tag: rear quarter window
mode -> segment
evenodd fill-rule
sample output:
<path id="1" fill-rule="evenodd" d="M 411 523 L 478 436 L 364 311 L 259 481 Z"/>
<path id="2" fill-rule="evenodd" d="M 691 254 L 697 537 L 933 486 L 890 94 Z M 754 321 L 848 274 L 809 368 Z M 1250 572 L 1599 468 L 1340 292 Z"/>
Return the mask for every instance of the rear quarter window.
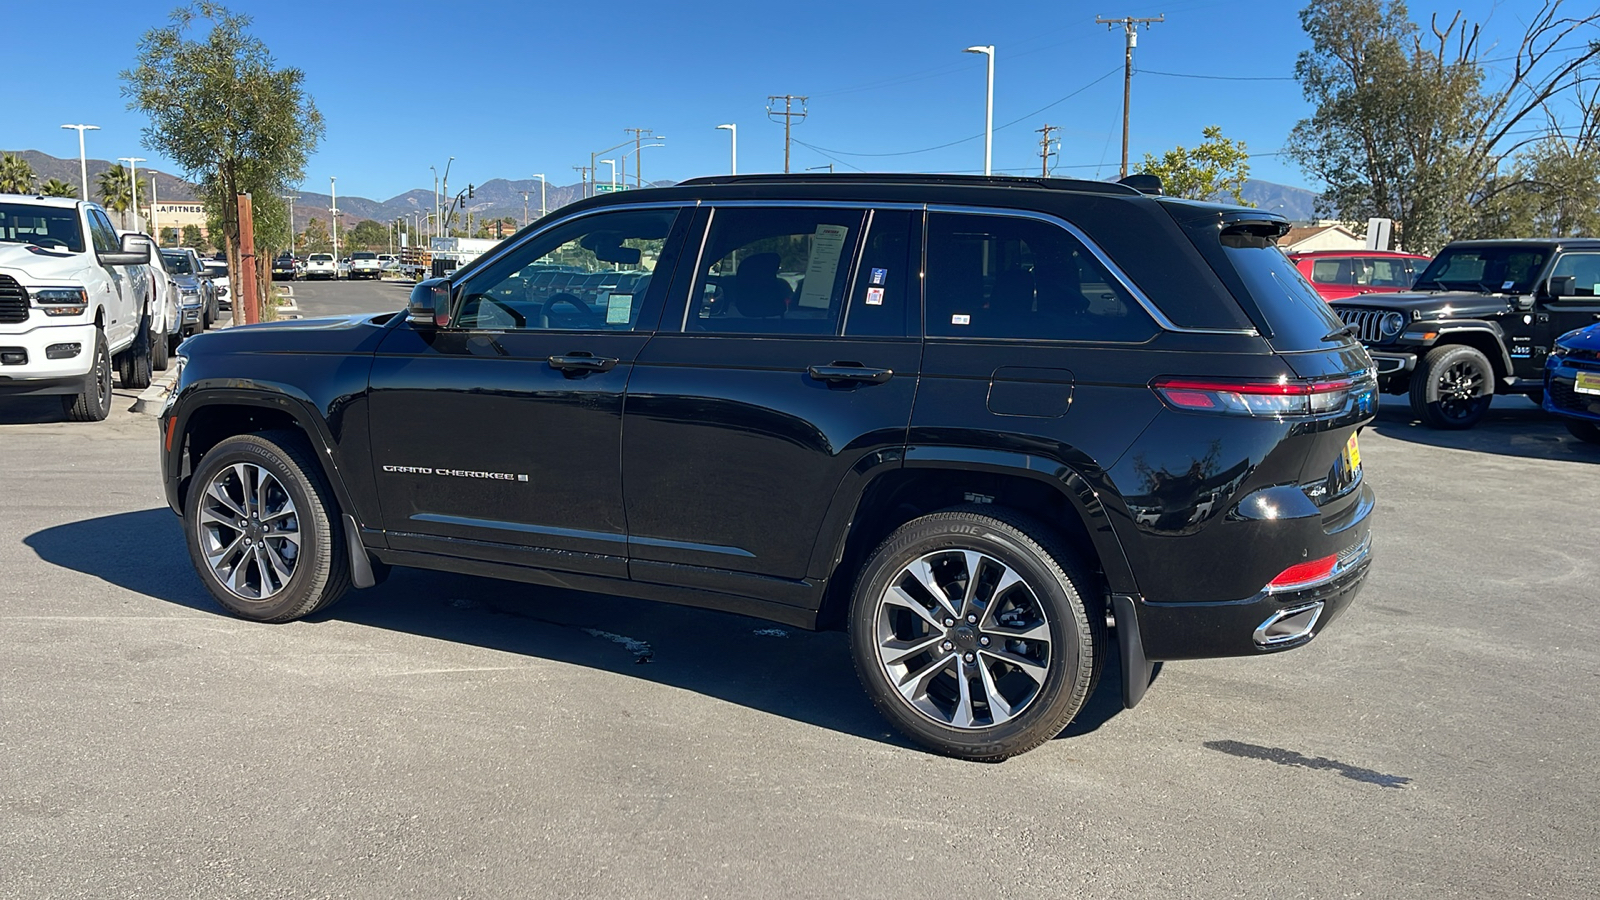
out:
<path id="1" fill-rule="evenodd" d="M 1268 327 L 1274 348 L 1281 351 L 1317 349 L 1346 340 L 1344 336 L 1331 334 L 1343 327 L 1343 323 L 1276 244 L 1276 235 L 1251 226 L 1234 226 L 1222 230 L 1217 239 L 1222 251 L 1221 257 L 1259 310 Z"/>

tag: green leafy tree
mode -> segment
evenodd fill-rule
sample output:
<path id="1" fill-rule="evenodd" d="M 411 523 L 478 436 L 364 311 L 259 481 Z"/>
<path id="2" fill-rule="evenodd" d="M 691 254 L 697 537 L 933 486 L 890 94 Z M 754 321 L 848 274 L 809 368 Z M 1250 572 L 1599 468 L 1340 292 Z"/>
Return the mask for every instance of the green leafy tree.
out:
<path id="1" fill-rule="evenodd" d="M 162 228 L 159 240 L 163 246 L 179 246 L 180 237 L 178 229 L 172 227 Z"/>
<path id="2" fill-rule="evenodd" d="M 1236 203 L 1245 203 L 1242 191 L 1248 179 L 1248 154 L 1244 142 L 1224 138 L 1220 126 L 1213 125 L 1203 128 L 1203 142 L 1192 148 L 1178 146 L 1158 157 L 1146 153 L 1140 171 L 1160 176 L 1165 194 L 1196 200 L 1230 200 Z"/>
<path id="3" fill-rule="evenodd" d="M 19 156 L 12 154 L 4 154 L 0 159 L 0 193 L 26 194 L 34 191 L 35 174 L 30 164 Z"/>
<path id="4" fill-rule="evenodd" d="M 332 243 L 331 236 L 325 224 L 319 218 L 311 218 L 302 234 L 302 246 L 307 253 L 332 253 Z"/>
<path id="5" fill-rule="evenodd" d="M 209 246 L 199 225 L 190 224 L 182 226 L 181 246 L 200 250 L 204 250 Z"/>
<path id="6" fill-rule="evenodd" d="M 362 220 L 343 235 L 342 247 L 352 250 L 387 251 L 390 242 L 389 229 L 384 225 L 374 220 Z"/>
<path id="7" fill-rule="evenodd" d="M 97 198 L 101 205 L 120 214 L 126 212 L 132 205 L 132 190 L 129 169 L 120 165 L 107 168 L 96 177 L 96 186 Z"/>
<path id="8" fill-rule="evenodd" d="M 258 305 L 265 305 L 272 248 L 288 243 L 287 215 L 282 203 L 271 201 L 303 178 L 304 164 L 324 133 L 323 119 L 304 88 L 304 74 L 294 67 L 278 68 L 264 43 L 249 33 L 250 17 L 233 13 L 213 0 L 202 1 L 173 11 L 170 25 L 147 32 L 140 42 L 136 67 L 121 74 L 130 108 L 145 112 L 151 123 L 144 131 L 144 145 L 175 161 L 198 186 L 210 216 L 216 220 L 233 269 L 238 272 L 240 229 L 237 196 L 247 192 L 259 201 L 252 204 Z"/>
<path id="9" fill-rule="evenodd" d="M 40 187 L 40 193 L 45 196 L 52 197 L 75 198 L 78 192 L 76 186 L 55 178 L 50 178 Z"/>
<path id="10" fill-rule="evenodd" d="M 1593 39 L 1600 12 L 1570 6 L 1566 0 L 1541 0 L 1514 51 L 1492 44 L 1493 57 L 1510 65 L 1491 67 L 1477 27 L 1457 15 L 1446 23 L 1431 18 L 1427 35 L 1411 20 L 1404 0 L 1312 0 L 1299 15 L 1312 45 L 1297 61 L 1296 76 L 1314 112 L 1295 126 L 1287 142 L 1291 157 L 1328 186 L 1319 201 L 1319 211 L 1362 224 L 1369 217 L 1392 218 L 1405 248 L 1429 252 L 1454 237 L 1495 236 L 1519 222 L 1518 206 L 1534 187 L 1529 178 L 1539 167 L 1537 148 L 1556 133 L 1554 111 L 1565 101 L 1593 101 L 1590 63 L 1600 56 L 1600 41 Z M 1572 155 L 1583 156 L 1583 145 L 1567 141 Z M 1549 203 L 1553 185 L 1541 195 Z"/>

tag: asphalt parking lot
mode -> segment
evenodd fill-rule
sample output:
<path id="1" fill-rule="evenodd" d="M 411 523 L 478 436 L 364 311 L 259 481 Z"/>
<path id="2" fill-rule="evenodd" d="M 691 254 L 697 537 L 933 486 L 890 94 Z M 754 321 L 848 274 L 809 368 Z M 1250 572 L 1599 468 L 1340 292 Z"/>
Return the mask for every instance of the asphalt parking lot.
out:
<path id="1" fill-rule="evenodd" d="M 1014 897 L 1591 897 L 1600 874 L 1600 702 L 1600 456 L 1524 400 L 1498 400 L 1487 424 L 1463 435 L 1425 430 L 1392 400 L 1361 437 L 1365 470 L 1379 496 L 1375 566 L 1353 610 L 1309 648 L 1268 658 L 1170 663 L 1137 710 L 1121 711 L 1114 670 L 1068 733 L 1043 748 L 997 766 L 931 757 L 890 732 L 856 683 L 842 633 L 806 633 L 736 616 L 430 572 L 398 570 L 384 586 L 354 593 L 314 620 L 273 627 L 225 617 L 194 576 L 156 474 L 155 419 L 126 412 L 134 397 L 121 391 L 110 421 L 87 425 L 52 421 L 53 403 L 0 406 L 0 842 L 0 897 L 897 897 L 936 894 Z M 295 284 L 304 314 L 398 308 L 407 293 L 400 284 Z"/>

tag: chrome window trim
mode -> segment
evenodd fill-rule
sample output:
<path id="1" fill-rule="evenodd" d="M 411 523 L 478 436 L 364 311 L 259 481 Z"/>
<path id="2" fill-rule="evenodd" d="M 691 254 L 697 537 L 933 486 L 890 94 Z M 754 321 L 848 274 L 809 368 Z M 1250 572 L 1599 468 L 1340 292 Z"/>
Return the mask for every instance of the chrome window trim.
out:
<path id="1" fill-rule="evenodd" d="M 1061 218 L 1048 213 L 1030 210 L 938 204 L 930 204 L 925 207 L 929 213 L 973 214 L 1029 219 L 1045 222 L 1061 228 L 1077 239 L 1135 300 L 1163 331 L 1191 334 L 1217 334 L 1259 337 L 1258 329 L 1224 329 L 1181 326 L 1173 322 L 1081 229 Z M 969 338 L 954 338 L 961 341 Z"/>

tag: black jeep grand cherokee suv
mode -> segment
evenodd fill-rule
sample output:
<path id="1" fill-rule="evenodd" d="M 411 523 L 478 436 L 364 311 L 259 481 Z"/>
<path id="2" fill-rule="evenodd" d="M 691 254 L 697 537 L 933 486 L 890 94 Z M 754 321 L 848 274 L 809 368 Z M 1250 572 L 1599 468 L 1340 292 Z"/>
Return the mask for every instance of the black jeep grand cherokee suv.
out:
<path id="1" fill-rule="evenodd" d="M 1128 707 L 1140 700 L 1155 660 L 1256 655 L 1305 645 L 1352 601 L 1368 569 L 1373 495 L 1363 481 L 1355 433 L 1373 414 L 1372 360 L 1274 245 L 1288 223 L 1268 212 L 1151 197 L 1123 185 L 1059 180 L 867 175 L 717 177 L 579 202 L 541 220 L 449 278 L 418 284 L 406 314 L 271 323 L 204 335 L 185 343 L 186 368 L 161 421 L 163 477 L 202 581 L 236 615 L 276 623 L 308 615 L 403 564 L 718 608 L 808 628 L 847 625 L 860 678 L 884 715 L 913 739 L 947 754 L 991 760 L 1022 752 L 1060 733 L 1092 692 L 1115 633 Z"/>

